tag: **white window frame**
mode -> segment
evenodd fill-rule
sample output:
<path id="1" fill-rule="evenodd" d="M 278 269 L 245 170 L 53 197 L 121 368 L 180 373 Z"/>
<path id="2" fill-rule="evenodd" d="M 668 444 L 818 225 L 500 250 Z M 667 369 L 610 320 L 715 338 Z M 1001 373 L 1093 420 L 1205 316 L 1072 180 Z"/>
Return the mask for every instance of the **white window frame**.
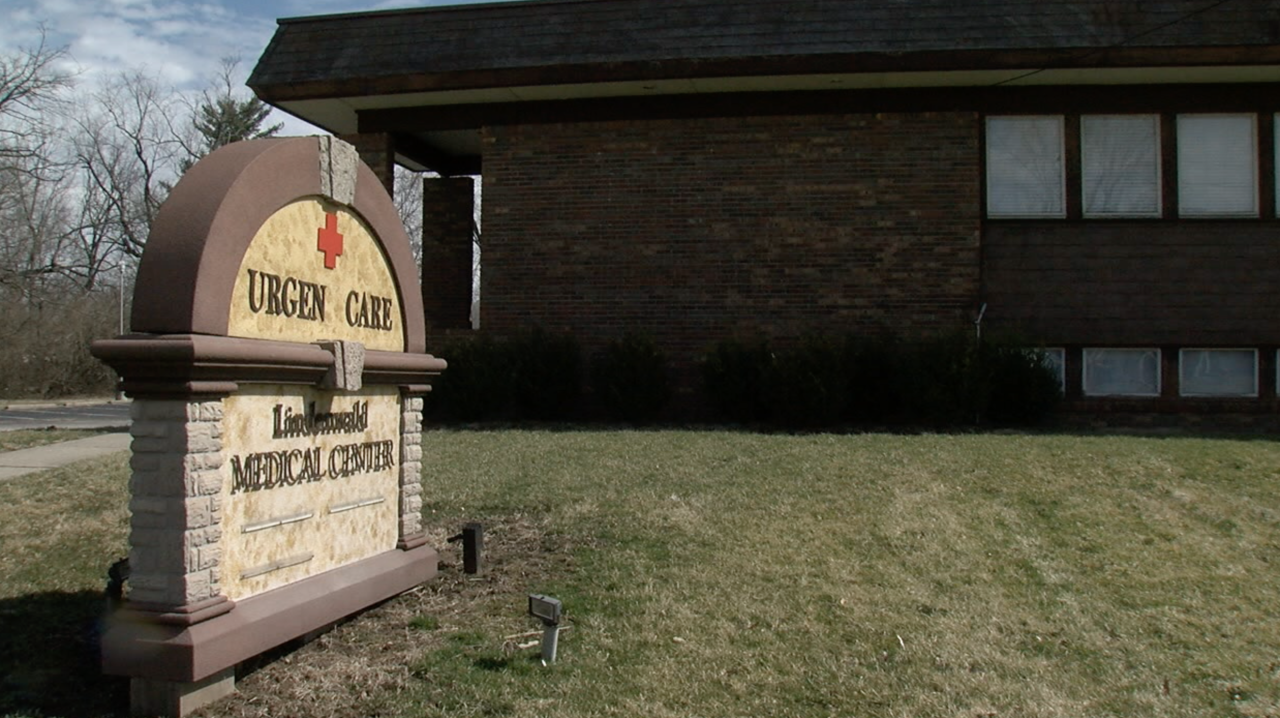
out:
<path id="1" fill-rule="evenodd" d="M 1096 397 L 1105 397 L 1109 396 L 1150 398 L 1159 397 L 1162 391 L 1163 370 L 1162 353 L 1159 348 L 1151 347 L 1090 347 L 1082 349 L 1082 390 L 1085 396 Z M 1111 393 L 1098 392 L 1090 390 L 1090 367 L 1093 363 L 1091 352 L 1110 352 L 1129 353 L 1134 352 L 1153 353 L 1155 357 L 1155 388 L 1153 392 L 1133 392 Z"/>
<path id="2" fill-rule="evenodd" d="M 1163 187 L 1161 127 L 1160 114 L 1094 114 L 1080 116 L 1080 170 L 1082 217 L 1089 219 L 1130 218 L 1160 218 L 1163 212 Z M 1120 211 L 1090 211 L 1089 204 L 1090 189 L 1088 166 L 1089 168 L 1090 147 L 1087 141 L 1087 127 L 1091 120 L 1100 121 L 1122 119 L 1130 120 L 1145 119 L 1150 122 L 1154 131 L 1154 175 L 1153 180 L 1155 199 L 1154 206 L 1148 210 L 1132 212 Z"/>
<path id="3" fill-rule="evenodd" d="M 984 130 L 984 136 L 986 144 L 985 163 L 986 217 L 998 219 L 1061 219 L 1067 217 L 1066 176 L 1067 172 L 1066 161 L 1065 115 L 993 115 L 986 118 Z M 1036 212 L 999 212 L 992 209 L 992 151 L 991 135 L 993 122 L 1012 121 L 1019 120 L 1054 120 L 1058 128 L 1058 196 L 1060 209 L 1054 211 Z"/>
<path id="4" fill-rule="evenodd" d="M 1240 398 L 1255 397 L 1259 396 L 1259 357 L 1256 349 L 1240 348 L 1212 348 L 1188 347 L 1179 350 L 1179 395 L 1185 397 Z M 1251 392 L 1242 394 L 1234 393 L 1221 393 L 1187 392 L 1186 387 L 1186 372 L 1188 364 L 1186 358 L 1186 352 L 1231 352 L 1236 353 L 1247 352 L 1253 355 L 1253 379 Z"/>
<path id="5" fill-rule="evenodd" d="M 1178 213 L 1180 218 L 1255 218 L 1259 216 L 1259 184 L 1258 139 L 1258 122 L 1257 115 L 1253 113 L 1186 113 L 1176 115 L 1175 121 L 1178 131 L 1176 152 L 1178 175 Z M 1252 187 L 1251 192 L 1252 208 L 1248 210 L 1234 211 L 1188 211 L 1185 186 L 1186 170 L 1183 165 L 1185 155 L 1183 142 L 1184 136 L 1182 129 L 1184 119 L 1203 118 L 1207 117 L 1230 118 L 1248 118 L 1251 132 L 1252 148 Z"/>

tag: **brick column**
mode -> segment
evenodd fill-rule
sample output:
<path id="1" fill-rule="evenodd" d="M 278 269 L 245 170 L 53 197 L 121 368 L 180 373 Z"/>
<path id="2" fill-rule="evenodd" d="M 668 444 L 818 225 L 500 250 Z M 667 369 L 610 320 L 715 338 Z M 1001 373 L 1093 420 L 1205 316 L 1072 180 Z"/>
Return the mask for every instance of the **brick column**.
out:
<path id="1" fill-rule="evenodd" d="M 226 601 L 220 592 L 222 455 L 222 398 L 194 397 L 185 400 L 136 398 L 132 407 L 131 516 L 129 599 L 131 606 L 140 610 L 183 615 L 195 622 L 199 613 Z"/>
<path id="2" fill-rule="evenodd" d="M 399 548 L 408 550 L 426 544 L 426 537 L 423 530 L 421 513 L 423 504 L 421 483 L 422 457 L 421 441 L 422 429 L 423 395 L 416 392 L 404 392 L 402 402 L 399 513 Z"/>
<path id="3" fill-rule="evenodd" d="M 470 329 L 471 324 L 474 200 L 474 180 L 470 177 L 424 178 L 423 186 L 422 288 L 425 314 L 429 329 Z"/>
<path id="4" fill-rule="evenodd" d="M 358 133 L 338 136 L 342 140 L 354 146 L 363 162 L 368 165 L 382 182 L 388 193 L 394 196 L 394 175 L 395 145 L 393 137 L 387 133 Z"/>

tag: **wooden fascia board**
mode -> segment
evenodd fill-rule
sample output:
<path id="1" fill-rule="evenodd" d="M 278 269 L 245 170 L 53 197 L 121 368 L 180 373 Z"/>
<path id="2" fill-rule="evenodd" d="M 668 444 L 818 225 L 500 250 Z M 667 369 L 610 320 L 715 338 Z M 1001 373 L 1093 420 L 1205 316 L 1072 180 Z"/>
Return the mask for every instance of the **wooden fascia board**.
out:
<path id="1" fill-rule="evenodd" d="M 301 100 L 454 90 L 659 80 L 781 76 L 810 74 L 1088 68 L 1218 66 L 1280 64 L 1280 45 L 1254 46 L 1139 48 L 1116 47 L 1094 48 L 849 53 L 845 54 L 717 59 L 688 59 L 614 63 L 607 62 L 547 66 L 437 72 L 426 71 L 382 76 L 283 82 L 255 81 L 248 83 L 260 99 L 270 103 Z M 255 77 L 271 74 L 255 72 Z"/>
<path id="2" fill-rule="evenodd" d="M 755 92 L 610 98 L 579 100 L 495 103 L 368 110 L 358 113 L 360 132 L 388 132 L 397 133 L 469 129 L 490 126 L 645 119 L 674 119 L 733 116 L 941 111 L 1006 112 L 1076 112 L 1274 111 L 1280 102 L 1280 83 L 1254 83 L 1250 84 L 997 87 L 958 87 L 839 91 Z"/>

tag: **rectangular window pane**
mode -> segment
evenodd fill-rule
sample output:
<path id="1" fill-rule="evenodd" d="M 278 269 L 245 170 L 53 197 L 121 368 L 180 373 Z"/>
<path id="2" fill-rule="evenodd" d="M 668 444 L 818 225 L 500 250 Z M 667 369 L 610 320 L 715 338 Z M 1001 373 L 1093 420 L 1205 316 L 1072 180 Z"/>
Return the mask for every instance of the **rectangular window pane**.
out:
<path id="1" fill-rule="evenodd" d="M 1253 350 L 1185 349 L 1180 352 L 1180 393 L 1184 396 L 1257 396 L 1257 353 Z"/>
<path id="2" fill-rule="evenodd" d="M 1156 349 L 1123 349 L 1095 348 L 1083 350 L 1083 387 L 1085 395 L 1096 396 L 1158 396 L 1160 392 L 1160 351 Z"/>
<path id="3" fill-rule="evenodd" d="M 1160 215 L 1159 118 L 1155 115 L 1086 115 L 1081 118 L 1082 180 L 1084 215 L 1090 217 L 1151 217 Z"/>
<path id="4" fill-rule="evenodd" d="M 1177 119 L 1177 160 L 1180 215 L 1185 216 L 1257 216 L 1257 194 L 1256 120 L 1253 115 L 1206 114 L 1202 115 L 1179 115 Z"/>
<path id="5" fill-rule="evenodd" d="M 1061 217 L 1065 215 L 1063 145 L 1063 118 L 1059 116 L 1009 116 L 987 118 L 987 192 L 988 214 L 993 217 Z"/>

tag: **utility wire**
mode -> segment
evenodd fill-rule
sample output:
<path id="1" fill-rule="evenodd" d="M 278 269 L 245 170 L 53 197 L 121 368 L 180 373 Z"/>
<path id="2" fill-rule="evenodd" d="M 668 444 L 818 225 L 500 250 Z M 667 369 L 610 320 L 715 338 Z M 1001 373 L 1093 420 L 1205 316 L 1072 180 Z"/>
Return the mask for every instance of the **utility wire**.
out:
<path id="1" fill-rule="evenodd" d="M 1170 21 L 1125 38 L 1120 41 L 1108 46 L 1089 50 L 1072 59 L 1077 61 L 1121 47 L 1148 35 L 1153 34 L 1215 9 L 1234 0 L 1218 0 L 1202 8 L 1189 12 Z M 1025 79 L 1047 71 L 1050 68 L 1039 68 L 993 84 L 991 87 L 997 87 Z"/>

